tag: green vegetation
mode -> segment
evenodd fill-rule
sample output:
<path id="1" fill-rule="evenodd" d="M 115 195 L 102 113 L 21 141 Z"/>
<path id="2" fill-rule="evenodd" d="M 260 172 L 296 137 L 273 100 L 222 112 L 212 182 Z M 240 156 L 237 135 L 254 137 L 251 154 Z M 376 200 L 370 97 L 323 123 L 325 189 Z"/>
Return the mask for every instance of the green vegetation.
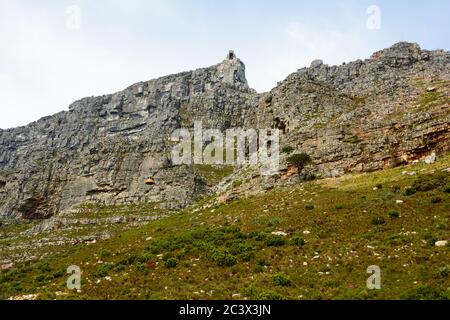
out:
<path id="1" fill-rule="evenodd" d="M 282 153 L 287 154 L 289 154 L 293 152 L 294 151 L 296 150 L 291 146 L 286 146 L 281 149 Z"/>
<path id="2" fill-rule="evenodd" d="M 362 142 L 362 141 L 357 135 L 353 135 L 353 136 L 348 137 L 343 140 L 344 143 L 353 144 L 358 144 Z"/>
<path id="3" fill-rule="evenodd" d="M 437 204 L 442 202 L 442 198 L 437 196 L 432 198 L 431 199 L 431 203 L 433 204 Z"/>
<path id="4" fill-rule="evenodd" d="M 372 224 L 378 226 L 378 225 L 382 225 L 386 223 L 385 219 L 382 217 L 375 217 L 373 218 L 372 219 Z"/>
<path id="5" fill-rule="evenodd" d="M 388 216 L 393 219 L 399 218 L 400 217 L 400 213 L 396 210 L 391 210 L 388 212 Z"/>
<path id="6" fill-rule="evenodd" d="M 418 100 L 419 106 L 424 108 L 434 104 L 438 103 L 441 98 L 442 98 L 442 94 L 438 92 L 434 91 L 432 92 L 427 92 L 422 95 Z"/>
<path id="7" fill-rule="evenodd" d="M 270 235 L 267 240 L 266 242 L 268 247 L 280 247 L 284 245 L 285 245 L 285 240 L 283 237 L 274 235 Z"/>
<path id="8" fill-rule="evenodd" d="M 358 108 L 364 106 L 366 103 L 366 98 L 364 97 L 359 96 L 355 96 L 354 98 L 353 96 L 353 104 L 355 108 Z"/>
<path id="9" fill-rule="evenodd" d="M 80 243 L 58 247 L 44 246 L 35 254 L 44 258 L 17 265 L 12 269 L 0 272 L 0 298 L 38 293 L 40 299 L 230 299 L 235 293 L 246 299 L 450 299 L 449 256 L 450 246 L 436 247 L 435 242 L 448 239 L 450 220 L 450 202 L 448 174 L 442 171 L 450 166 L 450 156 L 445 156 L 432 165 L 419 164 L 414 166 L 417 176 L 401 175 L 405 167 L 367 174 L 349 175 L 334 179 L 327 179 L 286 187 L 280 187 L 265 193 L 219 205 L 206 206 L 204 200 L 196 207 L 169 214 L 164 218 L 129 230 L 116 226 L 110 239 L 91 244 Z M 138 214 L 163 212 L 151 205 L 142 204 L 133 206 L 105 207 L 90 205 L 84 214 L 101 218 L 111 215 L 132 216 Z M 78 265 L 82 271 L 82 290 L 79 294 L 66 288 L 67 266 Z M 371 265 L 379 265 L 382 271 L 382 290 L 367 290 L 367 267 Z M 25 226 L 4 224 L 0 229 L 0 245 L 4 248 L 11 248 L 19 242 L 6 236 Z M 84 230 L 59 230 L 39 235 L 37 240 L 52 235 L 63 236 L 78 234 Z M 407 196 L 403 193 L 411 188 L 417 189 L 415 193 Z M 96 232 L 103 231 L 97 226 L 85 226 Z M 0 250 L 0 259 L 6 259 L 6 250 Z M 314 203 L 314 210 L 306 210 L 307 203 Z M 438 197 L 442 200 L 431 204 L 432 199 Z M 275 235 L 282 230 L 286 236 Z"/>
<path id="10" fill-rule="evenodd" d="M 305 238 L 303 238 L 299 236 L 296 236 L 292 238 L 290 242 L 292 246 L 293 245 L 296 246 L 303 247 L 306 243 L 304 239 Z"/>
<path id="11" fill-rule="evenodd" d="M 277 286 L 287 287 L 292 286 L 292 282 L 287 276 L 283 274 L 278 273 L 274 275 L 273 275 L 272 279 L 273 283 Z"/>
<path id="12" fill-rule="evenodd" d="M 168 268 L 175 268 L 177 266 L 178 262 L 178 260 L 174 258 L 170 258 L 166 261 L 165 262 L 165 266 Z"/>
<path id="13" fill-rule="evenodd" d="M 209 186 L 214 186 L 225 178 L 233 173 L 234 169 L 234 167 L 230 165 L 228 166 L 201 165 L 195 165 L 196 170 L 198 171 L 200 175 L 204 178 Z"/>
<path id="14" fill-rule="evenodd" d="M 241 186 L 243 183 L 243 181 L 241 180 L 235 180 L 234 182 L 233 180 L 232 186 L 233 188 L 237 188 Z"/>
<path id="15" fill-rule="evenodd" d="M 294 154 L 288 157 L 287 160 L 288 163 L 298 168 L 299 174 L 301 173 L 305 166 L 312 162 L 312 160 L 310 156 L 308 154 L 304 153 L 299 153 L 301 154 Z"/>

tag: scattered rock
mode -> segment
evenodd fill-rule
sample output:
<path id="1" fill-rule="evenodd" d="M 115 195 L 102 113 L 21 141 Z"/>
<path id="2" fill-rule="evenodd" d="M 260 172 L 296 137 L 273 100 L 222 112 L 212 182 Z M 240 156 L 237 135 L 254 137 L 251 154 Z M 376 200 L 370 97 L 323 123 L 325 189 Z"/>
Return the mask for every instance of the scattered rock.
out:
<path id="1" fill-rule="evenodd" d="M 272 235 L 285 237 L 289 235 L 288 234 L 284 232 L 280 231 L 276 231 L 271 233 Z"/>
<path id="2" fill-rule="evenodd" d="M 37 294 L 28 294 L 30 295 L 26 295 L 11 297 L 7 300 L 18 300 L 16 301 L 25 300 L 35 300 L 37 299 L 39 295 Z"/>
<path id="3" fill-rule="evenodd" d="M 431 164 L 435 162 L 436 162 L 437 158 L 436 154 L 434 151 L 430 156 L 426 157 L 424 161 L 427 164 Z"/>
<path id="4" fill-rule="evenodd" d="M 446 240 L 442 240 L 444 241 L 437 241 L 435 244 L 436 247 L 444 247 L 448 245 L 448 241 Z"/>
<path id="5" fill-rule="evenodd" d="M 6 263 L 8 264 L 4 264 L 0 266 L 0 270 L 2 270 L 2 271 L 10 269 L 14 267 L 14 264 L 12 263 Z"/>
<path id="6" fill-rule="evenodd" d="M 323 60 L 317 59 L 319 60 L 315 60 L 311 62 L 310 68 L 317 68 L 323 65 Z"/>

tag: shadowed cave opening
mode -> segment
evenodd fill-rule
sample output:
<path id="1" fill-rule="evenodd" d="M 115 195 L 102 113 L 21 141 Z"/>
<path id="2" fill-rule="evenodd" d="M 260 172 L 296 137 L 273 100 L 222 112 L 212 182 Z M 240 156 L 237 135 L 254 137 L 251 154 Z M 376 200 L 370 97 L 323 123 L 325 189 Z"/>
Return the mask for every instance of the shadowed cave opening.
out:
<path id="1" fill-rule="evenodd" d="M 21 214 L 24 219 L 31 219 L 29 220 L 38 219 L 46 219 L 51 217 L 52 213 L 45 199 L 40 197 L 33 197 L 25 200 L 21 205 L 18 210 Z"/>

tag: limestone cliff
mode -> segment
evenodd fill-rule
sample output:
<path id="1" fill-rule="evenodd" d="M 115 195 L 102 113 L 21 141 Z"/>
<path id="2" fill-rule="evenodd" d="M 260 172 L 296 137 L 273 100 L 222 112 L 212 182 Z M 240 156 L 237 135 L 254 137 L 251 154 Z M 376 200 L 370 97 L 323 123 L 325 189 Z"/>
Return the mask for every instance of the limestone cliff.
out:
<path id="1" fill-rule="evenodd" d="M 192 168 L 171 166 L 167 144 L 171 133 L 182 126 L 190 126 L 196 120 L 202 120 L 207 125 L 218 129 L 241 124 L 241 114 L 256 93 L 247 86 L 244 64 L 231 53 L 222 63 L 211 67 L 164 77 L 136 84 L 116 94 L 82 99 L 72 104 L 67 111 L 41 119 L 24 127 L 0 131 L 0 216 L 5 217 L 46 218 L 85 202 L 112 204 L 136 202 L 156 202 L 165 207 L 182 207 L 190 203 L 205 192 L 206 184 Z M 151 175 L 159 182 L 153 187 L 146 186 L 144 180 Z"/>
<path id="2" fill-rule="evenodd" d="M 319 61 L 313 62 L 310 68 L 298 70 L 261 99 L 259 108 L 252 119 L 260 126 L 276 126 L 285 132 L 284 143 L 313 156 L 321 176 L 337 175 L 350 171 L 372 171 L 420 160 L 434 152 L 442 153 L 450 150 L 450 113 L 449 105 L 450 83 L 450 56 L 448 52 L 422 50 L 417 44 L 399 43 L 389 48 L 376 53 L 371 58 L 364 61 L 360 60 L 339 66 L 328 66 Z"/>
<path id="3" fill-rule="evenodd" d="M 282 144 L 310 154 L 314 161 L 314 171 L 321 176 L 334 176 L 350 171 L 373 171 L 422 159 L 434 152 L 439 154 L 450 150 L 449 134 L 450 55 L 447 51 L 424 51 L 416 44 L 400 43 L 375 54 L 369 59 L 338 66 L 329 66 L 315 60 L 310 67 L 299 70 L 280 83 L 269 93 L 259 94 L 250 89 L 245 78 L 245 65 L 231 52 L 223 62 L 218 65 L 135 84 L 123 91 L 110 95 L 86 98 L 72 104 L 67 111 L 45 118 L 24 127 L 0 131 L 0 217 L 46 218 L 66 211 L 81 203 L 90 202 L 109 204 L 144 202 L 155 202 L 164 207 L 175 208 L 187 206 L 210 189 L 196 169 L 190 166 L 176 167 L 170 162 L 170 133 L 181 127 L 192 127 L 194 121 L 201 120 L 205 127 L 224 129 L 240 126 L 256 128 L 278 128 L 283 131 Z M 144 182 L 151 175 L 158 182 L 149 188 Z"/>

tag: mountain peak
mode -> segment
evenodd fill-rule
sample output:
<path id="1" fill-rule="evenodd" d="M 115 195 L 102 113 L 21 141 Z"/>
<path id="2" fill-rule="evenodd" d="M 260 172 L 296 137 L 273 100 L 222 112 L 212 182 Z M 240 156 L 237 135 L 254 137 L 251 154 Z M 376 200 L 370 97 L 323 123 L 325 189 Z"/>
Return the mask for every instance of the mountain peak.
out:
<path id="1" fill-rule="evenodd" d="M 227 56 L 223 62 L 219 64 L 217 68 L 219 76 L 222 80 L 225 83 L 233 85 L 242 85 L 248 88 L 248 83 L 246 79 L 245 70 L 245 64 L 241 60 L 237 58 L 237 56 L 233 50 L 230 50 L 227 55 Z"/>
<path id="2" fill-rule="evenodd" d="M 416 43 L 404 42 L 400 42 L 395 44 L 390 47 L 374 53 L 371 58 L 375 60 L 381 60 L 389 65 L 398 67 L 401 66 L 406 66 L 421 60 L 426 60 L 429 58 L 429 54 L 425 51 L 422 50 L 420 46 Z"/>

